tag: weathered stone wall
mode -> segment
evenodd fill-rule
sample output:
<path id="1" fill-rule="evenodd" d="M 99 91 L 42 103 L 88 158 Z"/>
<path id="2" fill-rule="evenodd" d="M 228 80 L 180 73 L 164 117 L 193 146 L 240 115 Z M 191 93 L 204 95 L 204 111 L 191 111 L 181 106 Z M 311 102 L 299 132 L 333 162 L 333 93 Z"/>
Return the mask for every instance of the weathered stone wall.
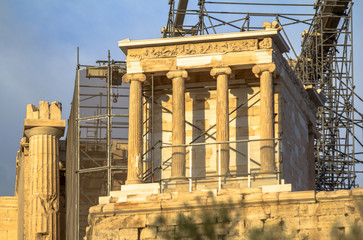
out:
<path id="1" fill-rule="evenodd" d="M 275 102 L 277 99 L 280 103 L 275 105 L 280 113 L 275 119 L 275 123 L 279 122 L 279 127 L 275 129 L 275 136 L 282 138 L 280 150 L 283 163 L 281 170 L 283 178 L 285 179 L 285 183 L 292 183 L 293 191 L 310 190 L 315 189 L 315 175 L 314 152 L 314 132 L 316 132 L 316 121 L 315 117 L 316 107 L 309 98 L 307 93 L 303 86 L 284 59 L 280 58 L 275 60 L 276 64 L 280 66 L 280 75 L 277 79 L 275 89 Z"/>
<path id="2" fill-rule="evenodd" d="M 231 231 L 227 239 L 248 239 L 248 234 L 251 229 L 262 229 L 267 230 L 271 227 L 275 227 L 279 224 L 285 234 L 290 236 L 294 239 L 313 239 L 326 240 L 331 239 L 331 231 L 335 229 L 335 234 L 343 235 L 348 233 L 353 224 L 362 224 L 362 217 L 359 213 L 358 205 L 363 199 L 363 189 L 344 190 L 333 192 L 322 192 L 316 193 L 312 191 L 290 192 L 264 192 L 258 188 L 246 188 L 235 190 L 221 190 L 215 193 L 214 197 L 209 197 L 207 192 L 183 193 L 167 193 L 150 196 L 147 201 L 103 204 L 90 208 L 89 227 L 87 231 L 87 239 L 91 240 L 106 239 L 162 239 L 163 231 L 175 229 L 177 216 L 180 212 L 188 216 L 208 207 L 212 208 L 216 206 L 213 202 L 220 203 L 232 202 L 230 213 L 239 214 L 236 225 Z M 155 225 L 156 218 L 162 215 L 167 219 L 165 226 Z M 194 199 L 199 196 L 199 201 Z M 186 202 L 189 207 L 185 206 Z"/>
<path id="3" fill-rule="evenodd" d="M 300 100 L 301 96 L 291 93 L 285 85 L 285 81 L 282 82 L 281 87 L 282 115 L 281 115 L 282 135 L 282 143 L 283 169 L 283 175 L 286 183 L 293 183 L 293 190 L 304 190 L 313 189 L 312 183 L 314 183 L 314 177 L 310 178 L 309 165 L 314 166 L 314 158 L 309 155 L 309 147 L 314 147 L 308 142 L 314 140 L 309 138 L 309 122 L 302 109 L 311 111 L 306 103 Z"/>
<path id="4" fill-rule="evenodd" d="M 12 240 L 17 239 L 18 208 L 18 201 L 16 196 L 7 196 L 5 197 L 0 197 L 0 239 L 3 240 Z"/>

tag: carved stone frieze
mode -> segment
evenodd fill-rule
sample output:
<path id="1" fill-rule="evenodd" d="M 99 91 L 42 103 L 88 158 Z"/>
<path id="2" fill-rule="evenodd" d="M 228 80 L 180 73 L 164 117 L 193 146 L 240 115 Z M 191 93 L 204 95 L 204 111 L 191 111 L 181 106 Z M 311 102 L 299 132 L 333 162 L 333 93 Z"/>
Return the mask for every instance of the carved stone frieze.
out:
<path id="1" fill-rule="evenodd" d="M 181 55 L 188 55 L 205 54 L 214 53 L 237 52 L 249 50 L 258 50 L 258 39 L 249 39 L 247 40 L 240 40 L 224 42 L 199 43 L 195 44 L 186 44 L 180 45 L 164 46 L 149 48 L 129 49 L 127 59 L 139 59 L 160 58 L 173 57 Z"/>
<path id="2" fill-rule="evenodd" d="M 258 43 L 259 50 L 260 49 L 265 49 L 272 48 L 272 39 L 270 38 L 265 38 L 261 40 Z"/>

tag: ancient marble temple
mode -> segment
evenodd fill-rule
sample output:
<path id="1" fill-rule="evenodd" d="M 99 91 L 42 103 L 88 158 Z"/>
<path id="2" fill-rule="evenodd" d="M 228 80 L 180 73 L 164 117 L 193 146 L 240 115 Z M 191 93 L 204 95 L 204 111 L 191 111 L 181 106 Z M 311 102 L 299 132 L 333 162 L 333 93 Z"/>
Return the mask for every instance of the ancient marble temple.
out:
<path id="1" fill-rule="evenodd" d="M 360 190 L 314 193 L 314 139 L 319 138 L 315 115 L 318 107 L 324 105 L 324 97 L 310 86 L 303 86 L 282 54 L 289 50 L 276 23 L 263 23 L 266 30 L 190 37 L 132 41 L 128 39 L 118 42 L 119 46 L 127 58 L 127 73 L 123 77 L 123 81 L 130 84 L 128 153 L 128 172 L 126 181 L 119 191 L 111 191 L 110 196 L 99 197 L 99 205 L 90 208 L 87 239 L 163 239 L 166 230 L 176 230 L 178 214 L 190 216 L 204 209 L 212 209 L 217 204 L 229 201 L 232 205 L 231 210 L 240 214 L 233 231 L 221 234 L 219 239 L 247 239 L 250 229 L 261 228 L 283 221 L 285 232 L 298 232 L 293 236 L 297 239 L 329 239 L 331 226 L 327 219 L 336 219 L 342 214 L 329 207 L 332 200 L 341 206 L 348 206 L 353 196 L 358 196 Z M 165 224 L 162 228 L 155 221 L 158 216 L 165 216 Z M 146 169 L 153 169 L 152 178 L 143 178 Z M 144 123 L 151 120 L 152 129 L 147 129 Z M 351 219 L 356 212 L 345 212 Z M 151 99 L 152 105 L 143 104 Z M 348 220 L 341 226 L 348 227 Z M 150 155 L 152 160 L 145 161 Z"/>
<path id="2" fill-rule="evenodd" d="M 170 188 L 175 184 L 179 185 L 185 180 L 193 181 L 198 178 L 198 184 L 194 183 L 190 190 L 194 190 L 217 187 L 210 183 L 214 176 L 222 176 L 225 184 L 235 182 L 234 187 L 280 184 L 286 183 L 291 184 L 293 190 L 305 190 L 314 188 L 313 140 L 319 135 L 315 127 L 315 114 L 317 107 L 323 104 L 323 98 L 313 88 L 303 87 L 281 54 L 289 50 L 287 45 L 279 33 L 276 24 L 266 23 L 264 31 L 258 31 L 178 38 L 135 41 L 125 40 L 119 42 L 119 46 L 127 57 L 127 73 L 123 78 L 124 82 L 130 83 L 130 115 L 128 153 L 128 172 L 126 184 L 140 184 L 143 180 L 140 173 L 148 167 L 153 169 L 162 166 L 154 175 L 154 180 L 162 180 L 162 187 Z M 146 167 L 142 162 L 147 143 L 142 133 L 145 116 L 153 119 L 151 136 L 146 140 L 154 142 L 153 159 Z M 152 95 L 153 109 L 142 107 L 143 97 Z M 245 181 L 253 175 L 254 181 Z"/>

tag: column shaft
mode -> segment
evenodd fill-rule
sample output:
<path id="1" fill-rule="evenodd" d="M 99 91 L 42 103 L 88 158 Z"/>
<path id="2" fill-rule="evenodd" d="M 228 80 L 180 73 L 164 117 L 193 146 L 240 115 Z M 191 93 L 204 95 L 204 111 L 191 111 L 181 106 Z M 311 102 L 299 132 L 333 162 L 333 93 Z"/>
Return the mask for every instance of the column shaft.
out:
<path id="1" fill-rule="evenodd" d="M 125 74 L 123 77 L 123 81 L 126 83 L 130 83 L 129 102 L 129 121 L 128 144 L 128 168 L 126 184 L 137 184 L 142 183 L 142 84 L 146 79 L 146 75 L 141 73 L 133 73 L 131 74 Z"/>
<path id="2" fill-rule="evenodd" d="M 181 145 L 185 144 L 185 80 L 182 76 L 173 78 L 172 83 L 172 145 Z M 172 147 L 172 172 L 171 174 L 173 178 L 185 177 L 185 147 Z"/>
<path id="3" fill-rule="evenodd" d="M 229 108 L 228 85 L 228 75 L 224 74 L 217 75 L 217 95 L 216 118 L 216 126 L 217 130 L 216 135 L 216 140 L 219 142 L 224 142 L 229 141 Z M 221 174 L 228 174 L 229 170 L 229 144 L 221 144 L 221 151 L 220 153 L 221 157 L 221 161 L 220 165 L 221 169 Z M 219 164 L 217 161 L 217 170 L 219 173 Z"/>
<path id="4" fill-rule="evenodd" d="M 130 87 L 129 110 L 129 121 L 128 144 L 128 168 L 127 179 L 126 184 L 137 184 L 142 183 L 142 120 L 142 85 L 141 81 L 135 80 L 131 80 Z"/>
<path id="5" fill-rule="evenodd" d="M 32 239 L 39 239 L 43 236 L 48 236 L 48 239 L 59 239 L 57 230 L 59 227 L 58 213 L 59 209 L 59 181 L 58 148 L 58 141 L 55 136 L 46 134 L 42 135 L 35 135 L 30 138 L 29 142 L 30 160 L 31 158 L 30 166 L 30 170 L 33 176 L 31 190 L 31 203 L 30 216 L 33 216 L 30 230 L 35 231 L 29 235 L 35 237 Z"/>
<path id="6" fill-rule="evenodd" d="M 260 78 L 260 135 L 261 139 L 270 139 L 274 138 L 274 132 L 273 128 L 274 122 L 274 112 L 273 89 L 273 77 L 271 71 L 262 71 Z M 274 140 L 269 140 L 267 141 L 261 141 L 260 144 L 261 172 L 271 172 L 275 170 L 274 144 Z"/>
<path id="7" fill-rule="evenodd" d="M 217 67 L 212 69 L 210 73 L 217 81 L 217 95 L 216 118 L 216 142 L 229 142 L 229 104 L 228 81 L 229 75 L 232 73 L 231 68 L 227 67 Z M 217 150 L 218 157 L 216 159 L 217 173 L 222 173 L 220 174 L 225 175 L 229 173 L 229 144 L 220 144 L 220 152 Z M 215 146 L 219 149 L 219 145 Z M 220 169 L 218 168 L 220 164 Z"/>
<path id="8" fill-rule="evenodd" d="M 174 70 L 167 73 L 167 78 L 172 79 L 172 145 L 185 145 L 185 80 L 188 76 L 187 71 L 183 70 Z M 185 147 L 172 147 L 172 162 L 171 177 L 180 179 L 185 178 Z"/>
<path id="9" fill-rule="evenodd" d="M 28 219 L 26 228 L 28 228 L 29 239 L 40 239 L 44 238 L 52 240 L 56 240 L 59 239 L 59 186 L 58 139 L 63 133 L 63 129 L 60 129 L 52 127 L 35 127 L 25 131 L 25 135 L 29 138 L 29 175 L 23 179 L 29 179 L 29 182 L 23 184 L 29 184 L 29 202 L 30 206 L 27 209 Z"/>

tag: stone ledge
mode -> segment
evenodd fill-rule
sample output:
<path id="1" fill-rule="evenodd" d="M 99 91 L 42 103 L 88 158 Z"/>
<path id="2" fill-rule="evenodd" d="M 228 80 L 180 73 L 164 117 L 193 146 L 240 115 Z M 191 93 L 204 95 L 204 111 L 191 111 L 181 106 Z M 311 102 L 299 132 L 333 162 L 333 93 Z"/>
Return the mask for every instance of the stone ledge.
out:
<path id="1" fill-rule="evenodd" d="M 292 188 L 292 185 L 290 184 L 281 184 L 279 185 L 270 185 L 262 186 L 262 193 L 277 192 L 291 192 Z"/>
<path id="2" fill-rule="evenodd" d="M 241 188 L 237 189 L 222 189 L 218 190 L 218 196 L 223 195 L 239 194 L 244 195 L 257 193 L 261 193 L 262 191 L 262 189 L 260 188 Z"/>
<path id="3" fill-rule="evenodd" d="M 146 183 L 144 184 L 136 184 L 122 185 L 120 191 L 112 191 L 110 192 L 110 196 L 103 196 L 99 197 L 99 204 L 117 203 L 122 202 L 140 202 L 145 201 L 147 200 L 149 196 L 155 195 L 159 195 L 160 188 L 159 184 L 155 183 Z"/>
<path id="4" fill-rule="evenodd" d="M 362 197 L 363 199 L 363 188 L 355 188 L 351 190 L 352 192 L 352 196 L 357 197 Z"/>
<path id="5" fill-rule="evenodd" d="M 254 227 L 272 226 L 282 221 L 285 223 L 284 228 L 305 233 L 311 234 L 322 229 L 325 231 L 330 231 L 336 219 L 342 219 L 339 226 L 347 228 L 349 225 L 348 219 L 361 222 L 361 217 L 358 212 L 357 203 L 354 199 L 354 194 L 349 191 L 324 192 L 317 194 L 313 191 L 289 192 L 273 192 L 263 193 L 261 188 L 254 189 L 242 189 L 230 192 L 226 190 L 220 191 L 211 198 L 208 192 L 180 193 L 165 193 L 151 196 L 150 199 L 140 202 L 129 202 L 105 204 L 101 204 L 90 208 L 89 223 L 92 229 L 100 234 L 109 231 L 116 234 L 115 237 L 119 236 L 115 230 L 123 226 L 126 232 L 131 231 L 133 236 L 137 237 L 140 233 L 133 230 L 139 227 L 142 235 L 159 239 L 161 235 L 148 231 L 156 226 L 155 219 L 161 215 L 165 216 L 167 226 L 162 226 L 159 232 L 167 231 L 163 228 L 168 228 L 173 229 L 176 223 L 176 219 L 179 213 L 183 213 L 187 216 L 193 215 L 196 216 L 199 212 L 204 211 L 205 207 L 211 210 L 218 207 L 232 199 L 233 204 L 227 206 L 242 212 L 240 222 L 244 224 L 243 231 L 250 229 Z M 361 196 L 363 189 L 358 189 L 354 191 L 357 196 Z M 307 236 L 299 233 L 299 238 Z M 320 239 L 330 239 L 328 235 Z M 238 200 L 245 198 L 242 202 Z M 198 224 L 202 222 L 198 219 Z M 199 200 L 195 199 L 199 196 Z"/>
<path id="6" fill-rule="evenodd" d="M 17 209 L 18 200 L 17 196 L 0 196 L 0 208 L 5 207 L 16 207 Z"/>
<path id="7" fill-rule="evenodd" d="M 317 202 L 324 201 L 336 201 L 337 199 L 341 199 L 348 198 L 352 195 L 351 192 L 351 190 L 340 190 L 338 191 L 323 191 L 316 193 L 316 200 Z"/>
<path id="8" fill-rule="evenodd" d="M 64 120 L 45 119 L 44 119 L 24 119 L 24 130 L 34 127 L 49 127 L 64 128 L 66 125 L 66 121 Z"/>
<path id="9" fill-rule="evenodd" d="M 307 191 L 289 192 L 280 192 L 279 195 L 279 202 L 283 204 L 284 203 L 314 203 L 316 202 L 315 197 L 315 191 L 311 190 L 312 191 Z"/>
<path id="10" fill-rule="evenodd" d="M 121 191 L 122 191 L 130 193 L 141 193 L 150 192 L 154 194 L 155 194 L 159 193 L 160 185 L 157 183 L 144 183 L 142 184 L 135 184 L 121 185 Z"/>
<path id="11" fill-rule="evenodd" d="M 240 204 L 251 207 L 256 205 L 263 204 L 289 205 L 300 204 L 310 204 L 330 202 L 338 200 L 353 200 L 353 196 L 362 196 L 363 189 L 356 189 L 352 191 L 348 190 L 343 190 L 332 192 L 323 192 L 315 193 L 315 191 L 283 192 L 271 192 L 263 193 L 261 188 L 252 188 L 248 189 L 240 189 L 235 191 L 229 192 L 225 189 L 216 191 L 211 195 L 207 192 L 180 192 L 156 194 L 146 196 L 133 196 L 135 201 L 120 202 L 114 203 L 100 204 L 89 209 L 91 214 L 104 213 L 109 214 L 139 211 L 153 212 L 162 209 L 168 211 L 183 208 L 188 204 L 189 208 L 194 208 L 204 204 L 211 205 L 209 204 L 227 202 L 232 200 L 234 204 Z"/>

